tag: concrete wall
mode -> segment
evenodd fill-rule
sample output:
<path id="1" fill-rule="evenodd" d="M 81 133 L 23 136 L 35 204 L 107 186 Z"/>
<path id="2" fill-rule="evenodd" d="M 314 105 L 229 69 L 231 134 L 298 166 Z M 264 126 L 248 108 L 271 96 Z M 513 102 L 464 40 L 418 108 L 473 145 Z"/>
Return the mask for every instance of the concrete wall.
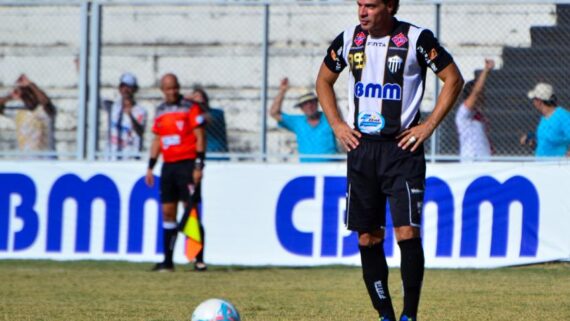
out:
<path id="1" fill-rule="evenodd" d="M 186 93 L 193 84 L 204 84 L 212 98 L 212 105 L 225 109 L 231 152 L 259 152 L 261 113 L 260 90 L 262 75 L 261 49 L 263 18 L 263 7 L 257 6 L 218 5 L 176 6 L 117 6 L 103 8 L 101 72 L 101 97 L 115 98 L 118 79 L 122 72 L 129 71 L 138 75 L 140 86 L 139 99 L 148 109 L 151 116 L 160 96 L 157 85 L 161 75 L 167 72 L 177 72 Z M 49 93 L 59 109 L 56 135 L 58 151 L 74 151 L 75 145 L 77 98 L 77 60 L 79 49 L 79 8 L 75 6 L 35 6 L 29 7 L 8 6 L 0 8 L 0 95 L 8 92 L 19 74 L 24 73 Z M 292 88 L 283 107 L 286 112 L 296 112 L 292 107 L 295 98 L 313 83 L 329 42 L 344 28 L 357 22 L 354 3 L 338 5 L 272 5 L 270 23 L 269 107 L 281 78 L 288 75 Z M 466 80 L 472 78 L 474 70 L 482 66 L 484 57 L 496 58 L 500 69 L 502 46 L 530 46 L 530 26 L 556 24 L 555 6 L 550 4 L 460 5 L 442 5 L 441 41 L 454 56 Z M 402 5 L 399 18 L 431 29 L 435 28 L 435 10 L 432 5 Z M 289 153 L 295 150 L 295 137 L 279 128 L 269 120 L 268 150 L 273 153 Z M 5 149 L 13 148 L 13 125 L 10 120 L 0 117 L 0 148 Z M 423 110 L 430 110 L 434 103 L 434 76 L 428 76 Z M 341 76 L 337 89 L 342 106 L 346 105 L 345 76 Z M 102 134 L 106 131 L 106 114 L 100 120 Z M 105 143 L 103 139 L 99 146 L 104 150 Z"/>

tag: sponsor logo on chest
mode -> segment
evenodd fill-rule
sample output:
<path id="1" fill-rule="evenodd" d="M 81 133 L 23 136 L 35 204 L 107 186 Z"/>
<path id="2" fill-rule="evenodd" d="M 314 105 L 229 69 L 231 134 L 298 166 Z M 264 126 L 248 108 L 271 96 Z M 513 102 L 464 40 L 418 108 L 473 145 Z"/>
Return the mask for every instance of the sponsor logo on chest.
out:
<path id="1" fill-rule="evenodd" d="M 379 83 L 370 83 L 356 82 L 354 89 L 354 93 L 355 97 L 360 98 L 374 98 L 388 100 L 401 100 L 402 96 L 402 89 L 400 85 L 392 83 L 381 84 Z"/>

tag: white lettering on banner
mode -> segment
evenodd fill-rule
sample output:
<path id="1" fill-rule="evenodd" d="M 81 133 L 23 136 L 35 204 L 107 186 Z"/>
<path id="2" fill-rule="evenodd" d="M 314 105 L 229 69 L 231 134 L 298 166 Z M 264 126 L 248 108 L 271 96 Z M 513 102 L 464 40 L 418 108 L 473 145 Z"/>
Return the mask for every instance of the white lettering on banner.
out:
<path id="1" fill-rule="evenodd" d="M 155 261 L 161 257 L 161 241 L 157 236 L 160 227 L 158 189 L 149 189 L 144 183 L 145 164 L 141 162 L 101 163 L 95 168 L 88 163 L 74 162 L 32 162 L 24 170 L 14 162 L 0 162 L 0 258 L 41 259 L 107 259 L 137 261 Z M 482 163 L 476 168 L 460 164 L 429 164 L 424 204 L 429 210 L 424 214 L 423 230 L 427 267 L 491 267 L 570 259 L 570 234 L 564 228 L 570 225 L 570 216 L 558 215 L 570 206 L 570 200 L 565 194 L 570 188 L 570 164 L 514 164 Z M 204 220 L 208 246 L 205 259 L 214 264 L 267 265 L 281 265 L 360 264 L 354 234 L 345 232 L 342 222 L 345 210 L 342 206 L 346 191 L 346 179 L 343 175 L 344 165 L 330 163 L 317 166 L 285 164 L 281 165 L 209 164 L 204 183 Z M 399 255 L 391 229 L 387 227 L 385 248 L 390 266 L 399 265 Z M 183 242 L 177 242 L 175 261 L 184 263 Z M 303 227 L 297 227 L 293 215 L 303 217 Z M 75 240 L 71 248 L 63 246 L 62 240 Z M 258 196 L 255 201 L 244 202 L 253 192 Z M 73 207 L 63 206 L 72 199 L 77 205 Z M 550 184 L 554 174 L 558 184 Z M 105 206 L 92 206 L 94 201 Z"/>

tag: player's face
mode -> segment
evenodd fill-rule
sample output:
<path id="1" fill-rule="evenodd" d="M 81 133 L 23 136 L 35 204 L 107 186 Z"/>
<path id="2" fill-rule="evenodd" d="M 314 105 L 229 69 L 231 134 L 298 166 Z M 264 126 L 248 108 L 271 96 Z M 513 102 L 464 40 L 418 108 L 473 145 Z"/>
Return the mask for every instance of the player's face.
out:
<path id="1" fill-rule="evenodd" d="M 163 79 L 161 86 L 161 90 L 163 93 L 165 100 L 165 102 L 169 104 L 173 104 L 177 103 L 180 95 L 180 87 L 176 79 L 174 79 L 170 77 L 167 77 Z"/>
<path id="2" fill-rule="evenodd" d="M 386 4 L 381 0 L 357 0 L 358 12 L 360 24 L 363 29 L 374 35 L 375 31 L 381 31 L 387 28 L 392 18 L 393 2 L 389 0 Z"/>

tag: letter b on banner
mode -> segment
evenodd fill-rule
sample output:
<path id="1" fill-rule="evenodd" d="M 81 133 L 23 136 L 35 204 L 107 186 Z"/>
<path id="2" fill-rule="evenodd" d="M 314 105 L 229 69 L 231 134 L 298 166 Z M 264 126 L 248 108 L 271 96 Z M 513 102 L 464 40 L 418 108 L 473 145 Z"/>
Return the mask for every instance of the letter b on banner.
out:
<path id="1" fill-rule="evenodd" d="M 21 199 L 21 203 L 15 209 L 15 216 L 22 220 L 23 226 L 22 230 L 15 232 L 13 250 L 22 250 L 32 245 L 37 237 L 39 225 L 38 214 L 35 212 L 34 207 L 36 200 L 36 187 L 33 181 L 28 176 L 21 174 L 0 174 L 1 185 L 0 183 L 0 251 L 4 251 L 8 250 L 8 242 L 10 233 L 11 221 L 10 223 L 11 194 L 17 194 Z"/>

